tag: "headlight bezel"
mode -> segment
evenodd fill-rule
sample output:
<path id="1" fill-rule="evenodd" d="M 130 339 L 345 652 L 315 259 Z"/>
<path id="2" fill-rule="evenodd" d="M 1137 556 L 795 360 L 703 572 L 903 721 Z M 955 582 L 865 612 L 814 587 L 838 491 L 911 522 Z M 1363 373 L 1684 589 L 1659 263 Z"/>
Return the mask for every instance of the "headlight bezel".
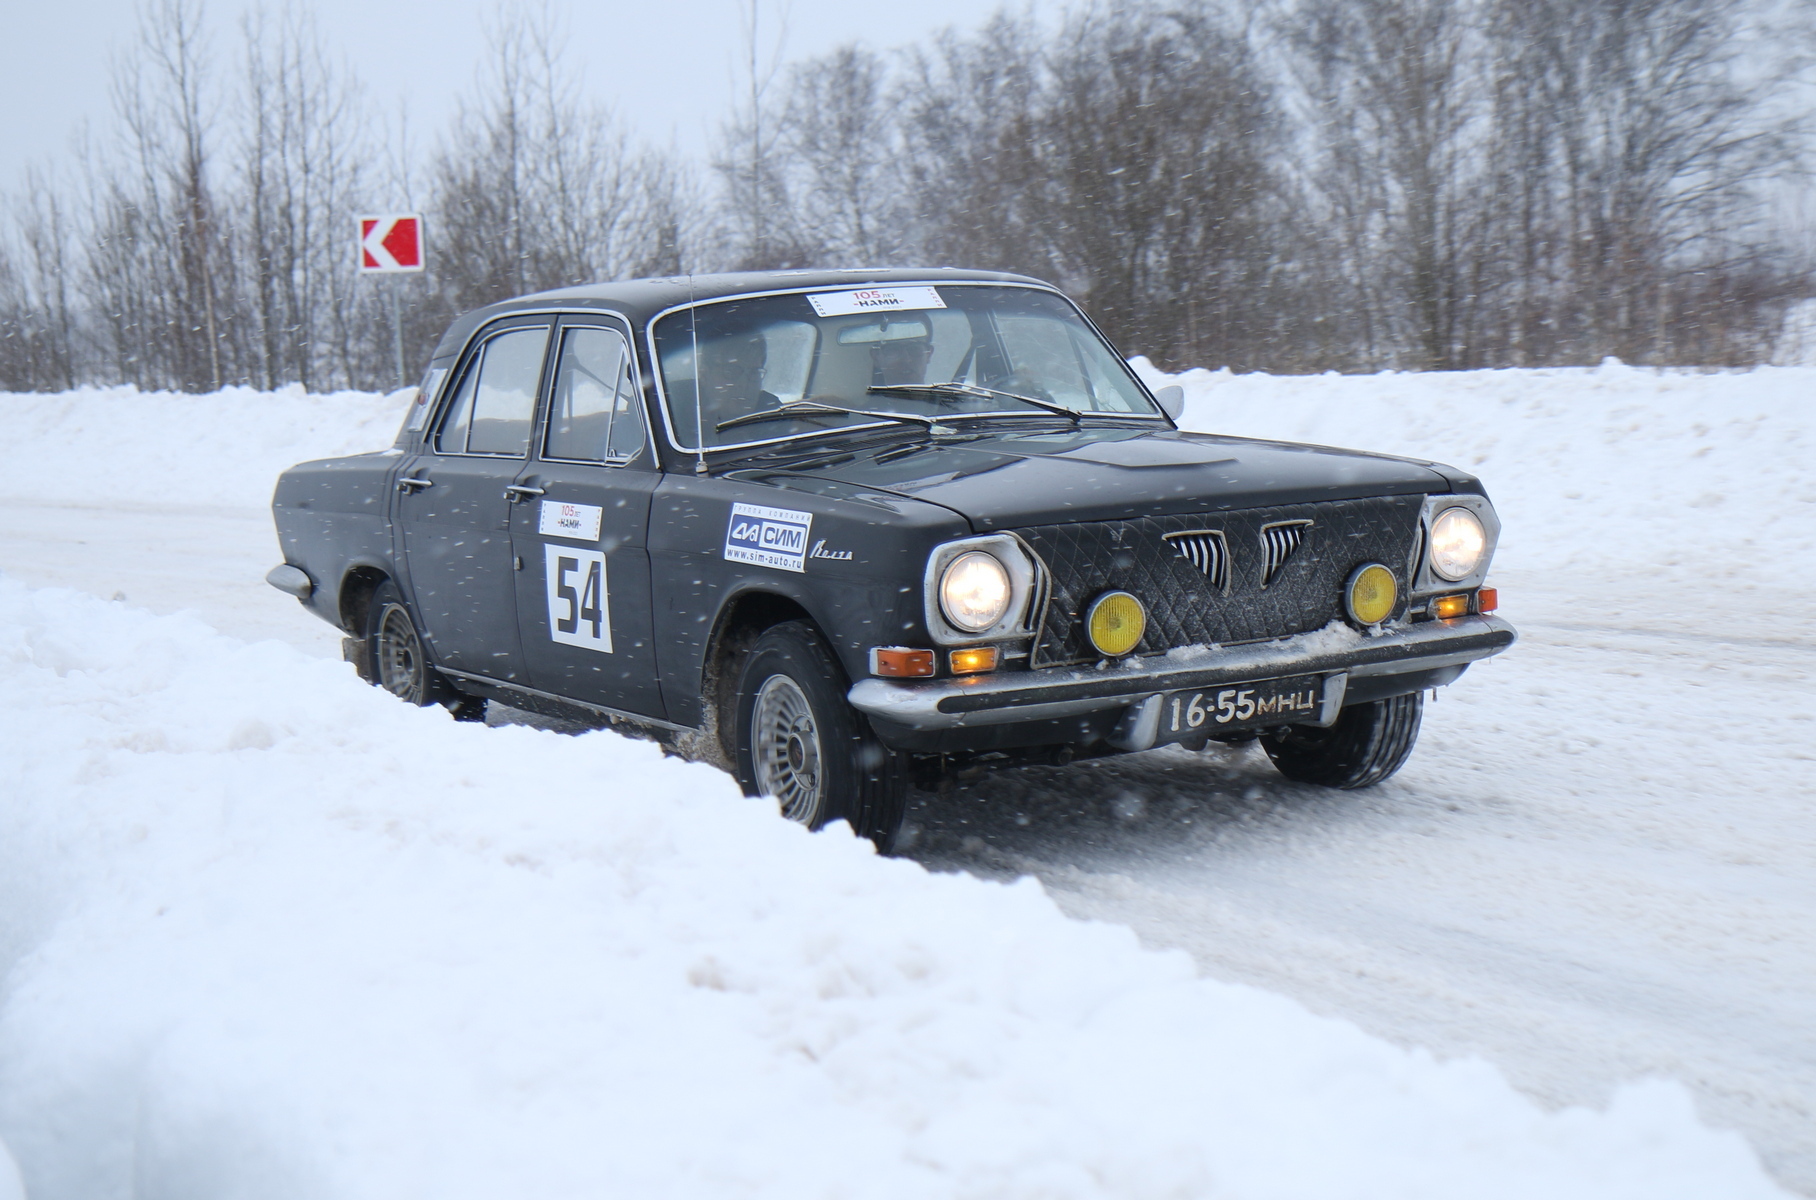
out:
<path id="1" fill-rule="evenodd" d="M 924 573 L 923 596 L 925 619 L 930 638 L 940 646 L 963 646 L 1030 635 L 1029 618 L 1039 581 L 1035 558 L 1019 538 L 1011 534 L 994 534 L 956 540 L 937 546 L 929 556 Z M 1004 569 L 1010 584 L 1010 597 L 1000 618 L 982 629 L 968 629 L 949 619 L 943 600 L 943 585 L 947 569 L 968 553 L 987 553 Z"/>
<path id="2" fill-rule="evenodd" d="M 1407 598 L 1411 600 L 1424 599 L 1437 594 L 1478 588 L 1484 584 L 1495 554 L 1501 525 L 1493 506 L 1485 496 L 1471 493 L 1430 495 L 1425 498 L 1411 573 L 1413 583 Z M 1452 579 L 1438 573 L 1432 561 L 1433 526 L 1442 513 L 1453 508 L 1464 508 L 1481 523 L 1484 535 L 1484 546 L 1480 559 L 1473 570 L 1460 578 Z"/>
<path id="3" fill-rule="evenodd" d="M 1487 532 L 1480 519 L 1469 508 L 1459 505 L 1452 505 L 1435 513 L 1430 527 L 1427 560 L 1432 572 L 1447 582 L 1454 583 L 1478 572 L 1487 550 Z M 1445 548 L 1448 530 L 1455 527 L 1473 528 L 1473 539 L 1479 542 L 1466 566 L 1458 570 L 1456 563 L 1444 561 L 1450 557 Z"/>
<path id="4" fill-rule="evenodd" d="M 938 591 L 941 615 L 950 626 L 975 636 L 1001 623 L 1013 603 L 1014 589 L 1008 568 L 994 555 L 985 550 L 971 549 L 951 558 L 940 572 Z M 955 576 L 962 572 L 971 577 L 972 585 L 968 590 L 983 590 L 985 583 L 991 595 L 990 606 L 974 617 L 964 612 L 961 597 L 962 580 L 955 584 Z"/>

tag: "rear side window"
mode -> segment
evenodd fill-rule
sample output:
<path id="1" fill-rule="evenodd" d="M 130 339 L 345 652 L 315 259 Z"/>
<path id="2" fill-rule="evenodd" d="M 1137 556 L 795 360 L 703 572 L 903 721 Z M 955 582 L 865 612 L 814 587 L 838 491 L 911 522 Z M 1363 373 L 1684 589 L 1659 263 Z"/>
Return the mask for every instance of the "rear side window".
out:
<path id="1" fill-rule="evenodd" d="M 487 340 L 478 361 L 469 368 L 437 436 L 436 447 L 439 452 L 507 455 L 521 458 L 527 451 L 547 332 L 546 326 L 511 330 Z"/>
<path id="2" fill-rule="evenodd" d="M 570 328 L 564 333 L 543 454 L 552 459 L 620 463 L 633 457 L 643 448 L 644 426 L 629 344 L 618 330 L 599 328 Z"/>

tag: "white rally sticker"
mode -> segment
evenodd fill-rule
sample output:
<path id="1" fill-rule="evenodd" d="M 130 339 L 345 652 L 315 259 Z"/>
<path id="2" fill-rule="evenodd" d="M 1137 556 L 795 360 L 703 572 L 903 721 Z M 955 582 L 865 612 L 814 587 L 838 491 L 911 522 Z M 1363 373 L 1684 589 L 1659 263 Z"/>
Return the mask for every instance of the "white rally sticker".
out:
<path id="1" fill-rule="evenodd" d="M 733 503 L 722 557 L 729 560 L 803 573 L 812 518 L 810 513 Z"/>
<path id="2" fill-rule="evenodd" d="M 808 299 L 818 315 L 822 317 L 845 315 L 876 310 L 913 310 L 942 309 L 946 307 L 936 288 L 931 286 L 885 287 L 809 295 Z"/>
<path id="3" fill-rule="evenodd" d="M 545 571 L 549 632 L 551 641 L 605 653 L 612 653 L 608 585 L 604 552 L 545 543 Z"/>
<path id="4" fill-rule="evenodd" d="M 597 506 L 545 500 L 541 501 L 538 533 L 544 536 L 555 536 L 595 542 L 599 540 L 603 509 Z"/>

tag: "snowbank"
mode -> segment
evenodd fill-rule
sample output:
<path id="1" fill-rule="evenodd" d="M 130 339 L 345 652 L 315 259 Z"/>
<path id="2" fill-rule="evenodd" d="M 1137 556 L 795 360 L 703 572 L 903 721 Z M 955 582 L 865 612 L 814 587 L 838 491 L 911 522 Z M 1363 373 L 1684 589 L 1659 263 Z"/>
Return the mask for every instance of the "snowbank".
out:
<path id="1" fill-rule="evenodd" d="M 33 1200 L 141 1195 L 303 1197 L 510 1196 L 1041 1197 L 1748 1198 L 1778 1195 L 1739 1136 L 1700 1126 L 1680 1086 L 1650 1082 L 1623 1089 L 1607 1111 L 1541 1112 L 1485 1064 L 1402 1051 L 1259 990 L 1196 979 L 1185 955 L 1143 952 L 1127 929 L 1065 920 L 1032 880 L 1005 887 L 876 857 L 842 830 L 809 836 L 714 773 L 613 735 L 476 728 L 403 706 L 357 683 L 348 670 L 272 643 L 238 644 L 196 622 L 0 580 L 0 967 L 10 967 L 0 1022 L 0 1133 L 19 1160 Z"/>
<path id="2" fill-rule="evenodd" d="M 138 391 L 135 387 L 87 388 L 60 394 L 0 394 L 0 415 L 7 432 L 4 471 L 0 471 L 0 499 L 62 498 L 77 505 L 267 506 L 278 473 L 298 461 L 383 449 L 392 443 L 404 414 L 401 400 L 371 393 L 347 392 L 312 395 L 295 386 L 274 393 L 234 387 L 206 395 Z"/>
<path id="3" fill-rule="evenodd" d="M 1443 461 L 1480 475 L 1505 523 L 1497 570 L 1577 570 L 1679 581 L 1718 578 L 1732 601 L 1734 588 L 1816 580 L 1816 477 L 1808 468 L 1816 449 L 1808 434 L 1816 368 L 1795 367 L 1721 373 L 1630 368 L 1612 359 L 1596 368 L 1347 376 L 1276 376 L 1197 370 L 1166 377 L 1138 358 L 1134 366 L 1152 382 L 1178 382 L 1188 393 L 1183 424 L 1199 430 L 1345 446 Z"/>

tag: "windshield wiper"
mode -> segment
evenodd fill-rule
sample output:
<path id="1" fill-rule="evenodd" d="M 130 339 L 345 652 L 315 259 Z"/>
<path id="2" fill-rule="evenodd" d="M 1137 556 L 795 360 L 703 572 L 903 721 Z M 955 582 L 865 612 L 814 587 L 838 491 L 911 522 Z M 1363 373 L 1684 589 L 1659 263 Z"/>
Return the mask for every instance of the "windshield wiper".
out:
<path id="1" fill-rule="evenodd" d="M 714 428 L 720 432 L 739 425 L 774 419 L 789 419 L 801 414 L 816 415 L 851 415 L 892 420 L 923 425 L 931 433 L 940 434 L 956 432 L 933 418 L 917 414 L 854 408 L 808 400 L 785 404 L 773 408 L 740 415 L 717 423 Z"/>
<path id="2" fill-rule="evenodd" d="M 1080 423 L 1081 413 L 1058 403 L 1020 394 L 963 383 L 951 382 L 938 384 L 875 385 L 866 389 L 871 394 L 914 396 L 924 395 L 943 396 L 958 396 L 977 399 L 1000 397 L 1024 402 L 1068 418 L 1076 425 Z M 985 414 L 964 414 L 981 416 Z"/>

